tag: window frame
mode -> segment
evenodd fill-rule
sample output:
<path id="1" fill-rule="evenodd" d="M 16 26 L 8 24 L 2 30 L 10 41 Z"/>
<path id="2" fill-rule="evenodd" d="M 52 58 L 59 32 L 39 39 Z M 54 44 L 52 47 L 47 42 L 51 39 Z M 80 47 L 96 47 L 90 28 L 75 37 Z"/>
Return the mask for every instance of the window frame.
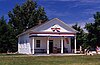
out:
<path id="1" fill-rule="evenodd" d="M 41 44 L 40 46 L 41 41 L 40 40 L 36 40 L 36 48 L 40 48 Z"/>

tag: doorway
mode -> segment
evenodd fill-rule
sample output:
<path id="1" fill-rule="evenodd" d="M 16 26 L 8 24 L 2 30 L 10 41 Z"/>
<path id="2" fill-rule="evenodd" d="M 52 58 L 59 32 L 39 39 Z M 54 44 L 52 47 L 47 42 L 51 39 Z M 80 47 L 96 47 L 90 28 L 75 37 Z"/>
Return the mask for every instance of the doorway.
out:
<path id="1" fill-rule="evenodd" d="M 53 40 L 49 40 L 49 53 L 53 53 Z"/>

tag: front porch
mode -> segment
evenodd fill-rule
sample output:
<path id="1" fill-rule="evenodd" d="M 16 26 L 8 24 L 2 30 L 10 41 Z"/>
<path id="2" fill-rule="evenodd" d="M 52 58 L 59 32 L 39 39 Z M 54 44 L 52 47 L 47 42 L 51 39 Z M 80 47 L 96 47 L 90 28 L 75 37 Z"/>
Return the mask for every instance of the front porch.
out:
<path id="1" fill-rule="evenodd" d="M 76 53 L 76 38 L 74 37 L 75 40 L 73 41 L 75 42 L 74 45 L 74 51 L 71 47 L 71 37 L 65 36 L 35 36 L 37 37 L 33 36 L 35 37 L 32 36 L 30 37 L 31 41 L 31 46 L 30 44 L 31 48 L 31 54 L 63 54 Z"/>

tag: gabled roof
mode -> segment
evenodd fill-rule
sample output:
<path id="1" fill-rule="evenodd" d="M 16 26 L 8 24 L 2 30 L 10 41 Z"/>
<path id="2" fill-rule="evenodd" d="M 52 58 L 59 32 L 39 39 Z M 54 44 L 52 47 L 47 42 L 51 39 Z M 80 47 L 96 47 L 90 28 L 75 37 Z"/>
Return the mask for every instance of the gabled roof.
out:
<path id="1" fill-rule="evenodd" d="M 29 29 L 22 33 L 17 36 L 17 37 L 27 33 L 36 32 L 38 31 L 36 30 L 40 30 L 38 29 L 45 27 L 43 26 L 50 25 L 52 23 L 57 23 L 53 21 L 56 21 L 61 24 L 62 24 L 63 27 L 69 29 L 74 33 L 77 33 L 77 31 L 70 26 L 65 23 L 57 18 L 55 18 L 49 21 L 45 21 L 47 22 L 40 24 L 42 25 L 38 25 Z"/>

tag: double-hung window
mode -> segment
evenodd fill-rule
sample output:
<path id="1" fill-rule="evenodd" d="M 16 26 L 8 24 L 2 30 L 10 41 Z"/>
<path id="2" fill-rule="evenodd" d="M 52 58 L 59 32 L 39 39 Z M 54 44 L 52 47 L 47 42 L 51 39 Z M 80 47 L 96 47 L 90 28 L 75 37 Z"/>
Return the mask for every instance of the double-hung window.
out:
<path id="1" fill-rule="evenodd" d="M 40 48 L 40 40 L 36 40 L 36 48 Z"/>

